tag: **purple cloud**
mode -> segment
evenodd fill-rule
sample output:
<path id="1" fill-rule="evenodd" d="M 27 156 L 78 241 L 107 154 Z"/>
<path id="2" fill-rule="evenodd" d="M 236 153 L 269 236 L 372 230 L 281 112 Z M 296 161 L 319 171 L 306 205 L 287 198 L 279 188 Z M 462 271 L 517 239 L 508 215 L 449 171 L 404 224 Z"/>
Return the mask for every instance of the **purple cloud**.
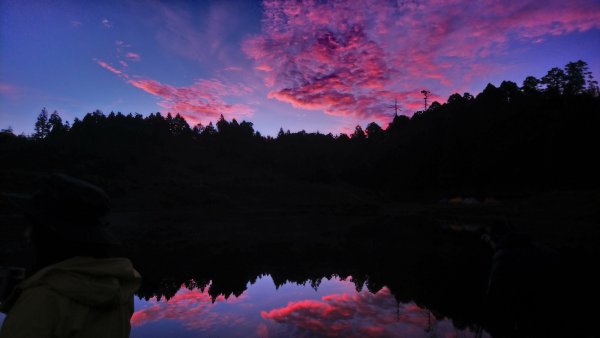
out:
<path id="1" fill-rule="evenodd" d="M 251 115 L 254 110 L 246 104 L 228 103 L 223 98 L 230 97 L 238 97 L 251 93 L 252 89 L 240 84 L 227 84 L 217 79 L 201 79 L 189 86 L 178 87 L 162 83 L 156 80 L 136 76 L 132 76 L 102 60 L 97 60 L 97 64 L 124 79 L 127 83 L 148 93 L 160 99 L 158 105 L 173 113 L 179 113 L 192 124 L 201 123 L 206 123 L 217 118 L 222 114 L 228 118 L 242 118 Z"/>
<path id="2" fill-rule="evenodd" d="M 421 89 L 428 84 L 451 91 L 459 90 L 469 85 L 473 79 L 499 67 L 491 60 L 494 54 L 506 52 L 514 42 L 538 42 L 546 37 L 588 30 L 600 27 L 600 2 L 589 0 L 574 0 L 569 2 L 554 0 L 543 2 L 527 0 L 497 2 L 489 0 L 476 2 L 461 0 L 386 1 L 382 0 L 355 1 L 265 0 L 262 33 L 245 41 L 243 48 L 246 54 L 255 61 L 257 69 L 270 89 L 269 97 L 290 104 L 295 107 L 323 111 L 327 114 L 380 121 L 390 119 L 389 101 L 398 98 L 405 109 L 417 109 Z"/>
<path id="3" fill-rule="evenodd" d="M 137 62 L 141 60 L 141 56 L 137 53 L 131 52 L 129 52 L 125 54 L 125 57 L 130 61 Z"/>

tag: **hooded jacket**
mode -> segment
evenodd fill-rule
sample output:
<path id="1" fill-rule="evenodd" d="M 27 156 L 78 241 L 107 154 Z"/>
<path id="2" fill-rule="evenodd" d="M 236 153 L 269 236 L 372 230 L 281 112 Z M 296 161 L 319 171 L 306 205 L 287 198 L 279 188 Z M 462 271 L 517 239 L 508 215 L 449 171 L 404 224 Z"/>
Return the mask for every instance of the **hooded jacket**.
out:
<path id="1" fill-rule="evenodd" d="M 120 258 L 97 259 L 88 257 L 75 257 L 42 269 L 18 285 L 16 291 L 17 299 L 9 310 L 0 332 L 0 338 L 50 338 L 109 337 L 113 338 L 129 337 L 130 329 L 130 318 L 133 312 L 133 296 L 139 287 L 141 278 L 128 259 Z"/>

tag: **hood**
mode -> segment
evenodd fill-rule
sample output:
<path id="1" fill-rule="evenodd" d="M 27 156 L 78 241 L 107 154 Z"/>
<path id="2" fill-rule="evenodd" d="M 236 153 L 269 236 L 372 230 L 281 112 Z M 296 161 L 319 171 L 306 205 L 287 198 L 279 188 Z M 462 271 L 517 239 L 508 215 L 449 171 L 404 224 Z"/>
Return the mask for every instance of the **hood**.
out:
<path id="1" fill-rule="evenodd" d="M 131 262 L 125 258 L 115 258 L 99 259 L 88 257 L 75 257 L 42 269 L 21 283 L 18 288 L 22 290 L 40 286 L 45 286 L 63 296 L 83 304 L 94 307 L 110 307 L 130 301 L 142 282 L 140 275 L 133 267 Z"/>

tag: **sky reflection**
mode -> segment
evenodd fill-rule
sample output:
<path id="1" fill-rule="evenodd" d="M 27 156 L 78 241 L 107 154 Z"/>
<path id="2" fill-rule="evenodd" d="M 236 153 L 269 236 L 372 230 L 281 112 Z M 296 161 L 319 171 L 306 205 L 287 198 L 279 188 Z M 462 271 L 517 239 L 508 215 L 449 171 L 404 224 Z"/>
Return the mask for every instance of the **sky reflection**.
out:
<path id="1" fill-rule="evenodd" d="M 474 337 L 476 333 L 454 328 L 450 319 L 436 320 L 432 314 L 412 303 L 398 305 L 390 291 L 385 287 L 375 294 L 365 290 L 357 292 L 353 283 L 338 278 L 324 279 L 316 290 L 309 285 L 286 284 L 276 288 L 271 276 L 264 276 L 248 287 L 246 291 L 238 297 L 232 296 L 227 299 L 221 295 L 213 302 L 207 290 L 182 288 L 168 301 L 164 299 L 136 300 L 136 310 L 132 318 L 132 337 L 211 337 L 215 336 L 238 337 L 336 337 L 428 337 L 432 336 L 455 337 Z"/>

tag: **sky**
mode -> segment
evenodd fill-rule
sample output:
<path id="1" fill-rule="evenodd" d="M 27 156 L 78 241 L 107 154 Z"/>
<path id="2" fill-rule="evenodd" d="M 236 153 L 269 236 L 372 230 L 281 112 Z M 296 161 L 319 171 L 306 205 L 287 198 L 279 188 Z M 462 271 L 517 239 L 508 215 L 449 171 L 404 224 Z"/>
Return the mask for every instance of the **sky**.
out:
<path id="1" fill-rule="evenodd" d="M 413 303 L 398 303 L 389 288 L 385 287 L 374 293 L 364 289 L 358 292 L 350 277 L 343 279 L 336 277 L 329 279 L 324 278 L 319 281 L 318 287 L 312 288 L 309 282 L 301 285 L 289 282 L 276 286 L 271 276 L 266 275 L 247 285 L 246 289 L 238 296 L 225 297 L 221 294 L 213 300 L 208 290 L 210 286 L 204 289 L 181 287 L 170 300 L 152 298 L 148 300 L 136 299 L 134 313 L 131 319 L 132 329 L 131 338 L 173 336 L 186 338 L 190 337 L 330 337 L 365 338 L 386 337 L 390 338 L 405 337 L 413 338 L 439 336 L 448 337 L 476 337 L 475 332 L 454 327 L 449 318 L 436 318 L 428 310 Z M 490 337 L 484 330 L 483 337 Z"/>
<path id="2" fill-rule="evenodd" d="M 191 125 L 217 120 L 222 113 L 226 119 L 248 120 L 264 135 L 275 135 L 280 127 L 294 131 L 351 132 L 355 125 L 374 121 L 385 127 L 394 115 L 393 103 L 397 99 L 401 114 L 410 115 L 423 107 L 422 89 L 430 89 L 432 99 L 442 102 L 453 93 L 479 93 L 489 82 L 498 86 L 503 79 L 520 83 L 527 75 L 542 77 L 551 68 L 582 59 L 587 62 L 596 78 L 600 78 L 600 0 L 479 0 L 375 0 L 353 1 L 326 0 L 256 1 L 247 0 L 189 1 L 128 0 L 118 1 L 59 1 L 1 0 L 0 5 L 0 129 L 10 127 L 17 133 L 29 134 L 42 107 L 59 112 L 63 119 L 71 121 L 95 110 L 148 114 L 155 112 L 181 113 Z"/>

